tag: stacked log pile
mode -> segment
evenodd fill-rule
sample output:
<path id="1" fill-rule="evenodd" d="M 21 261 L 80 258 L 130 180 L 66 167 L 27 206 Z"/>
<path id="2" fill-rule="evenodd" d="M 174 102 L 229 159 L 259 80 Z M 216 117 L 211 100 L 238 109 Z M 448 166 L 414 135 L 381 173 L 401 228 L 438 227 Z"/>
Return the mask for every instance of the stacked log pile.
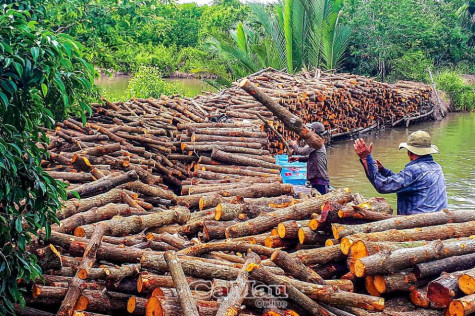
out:
<path id="1" fill-rule="evenodd" d="M 473 214 L 443 212 L 405 221 L 394 220 L 393 211 L 383 199 L 366 199 L 342 189 L 323 195 L 305 194 L 295 197 L 291 186 L 282 184 L 280 169 L 272 155 L 280 145 L 263 128 L 262 118 L 273 122 L 273 115 L 264 107 L 240 92 L 228 97 L 235 88 L 230 88 L 219 95 L 186 99 L 174 96 L 157 99 L 135 99 L 125 102 L 94 104 L 92 116 L 85 126 L 72 118 L 60 123 L 55 131 L 48 131 L 50 158 L 42 164 L 51 177 L 68 182 L 68 197 L 58 215 L 61 223 L 53 225 L 51 233 L 40 232 L 40 240 L 29 249 L 38 256 L 44 279 L 30 286 L 26 298 L 28 308 L 16 307 L 17 313 L 25 315 L 125 315 L 354 315 L 391 315 L 403 311 L 408 315 L 438 315 L 444 298 L 432 301 L 432 293 L 444 292 L 437 287 L 429 291 L 427 284 L 450 284 L 448 310 L 468 312 L 473 308 L 473 272 L 464 270 L 473 269 Z M 284 94 L 273 98 L 296 112 L 311 104 L 304 121 L 313 121 L 315 104 L 330 104 L 327 100 L 315 101 L 321 94 L 344 103 L 341 94 L 331 95 L 359 78 L 322 74 L 317 84 L 334 82 L 335 92 L 306 85 L 310 80 L 307 73 L 296 77 L 293 85 L 279 72 L 269 70 L 250 77 L 264 89 L 266 82 Z M 369 79 L 366 88 L 389 98 L 395 103 L 393 113 L 408 114 L 418 99 L 424 105 L 423 87 L 398 92 L 391 86 L 380 87 Z M 210 123 L 206 117 L 222 112 L 236 119 L 232 123 Z M 400 257 L 405 252 L 421 269 L 412 271 Z M 292 134 L 274 121 L 274 127 L 287 138 Z M 425 305 L 408 303 L 413 297 L 430 302 Z M 350 91 L 352 106 L 357 107 L 360 101 Z M 464 285 L 464 289 L 453 289 L 453 279 Z M 368 99 L 366 111 L 371 111 L 373 99 Z M 298 94 L 308 88 L 309 92 L 304 98 Z M 434 263 L 436 274 L 433 267 L 419 266 Z M 400 93 L 408 99 L 402 102 Z"/>
<path id="2" fill-rule="evenodd" d="M 306 123 L 320 121 L 325 125 L 329 138 L 336 138 L 387 126 L 395 126 L 401 124 L 409 125 L 413 121 L 430 118 L 433 111 L 434 105 L 431 100 L 431 87 L 425 84 L 410 82 L 400 82 L 393 84 L 382 83 L 370 78 L 356 75 L 339 73 L 335 74 L 316 71 L 315 73 L 303 72 L 294 76 L 269 68 L 247 77 L 249 81 L 257 86 L 270 97 L 299 117 Z M 232 87 L 216 94 L 197 97 L 195 101 L 214 113 L 224 113 L 234 120 L 258 120 L 257 115 L 259 114 L 269 121 L 278 132 L 286 139 L 295 139 L 297 135 L 288 129 L 279 121 L 274 119 L 271 113 L 265 107 L 239 88 L 238 84 L 234 83 Z M 272 131 L 267 129 L 269 134 L 272 152 L 280 154 L 285 151 L 285 144 Z"/>

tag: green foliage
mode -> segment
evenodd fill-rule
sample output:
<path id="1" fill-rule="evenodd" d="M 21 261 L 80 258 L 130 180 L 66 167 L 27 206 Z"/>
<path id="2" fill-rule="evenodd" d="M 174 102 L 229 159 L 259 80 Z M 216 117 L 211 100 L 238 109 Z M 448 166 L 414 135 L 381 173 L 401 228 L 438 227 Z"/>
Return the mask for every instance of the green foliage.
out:
<path id="1" fill-rule="evenodd" d="M 474 86 L 464 82 L 463 77 L 462 79 L 461 74 L 455 71 L 445 70 L 435 76 L 434 79 L 437 85 L 437 88 L 447 93 L 450 99 L 452 106 L 457 110 L 475 110 L 475 88 Z"/>
<path id="2" fill-rule="evenodd" d="M 25 289 L 20 286 L 18 280 L 31 281 L 41 276 L 41 271 L 36 262 L 36 257 L 27 251 L 27 245 L 38 230 L 44 227 L 48 236 L 50 229 L 50 223 L 58 221 L 55 215 L 56 210 L 60 207 L 60 199 L 66 199 L 66 193 L 62 183 L 54 180 L 41 167 L 41 159 L 46 158 L 47 153 L 45 149 L 48 140 L 40 126 L 51 127 L 55 118 L 62 118 L 72 112 L 81 113 L 83 117 L 90 108 L 85 102 L 93 83 L 93 68 L 82 58 L 80 47 L 70 36 L 42 30 L 34 19 L 39 16 L 5 6 L 0 17 L 0 315 L 12 311 L 14 303 L 25 303 L 21 294 Z"/>
<path id="3" fill-rule="evenodd" d="M 229 36 L 218 34 L 214 35 L 214 43 L 215 51 L 221 54 L 224 58 L 238 63 L 230 67 L 234 76 L 243 76 L 266 67 L 282 68 L 286 66 L 288 71 L 292 73 L 303 68 L 320 67 L 327 69 L 334 69 L 340 66 L 347 48 L 350 29 L 339 24 L 339 18 L 342 7 L 342 0 L 314 0 L 310 1 L 294 0 L 283 0 L 282 2 L 274 5 L 251 4 L 254 19 L 245 27 L 239 23 L 235 32 L 231 32 Z"/>
<path id="4" fill-rule="evenodd" d="M 429 78 L 427 67 L 432 65 L 432 61 L 427 58 L 422 51 L 418 50 L 419 51 L 409 51 L 405 53 L 400 57 L 395 59 L 392 63 L 391 72 L 391 76 L 398 79 L 418 81 L 424 82 L 428 82 Z"/>
<path id="5" fill-rule="evenodd" d="M 130 81 L 128 88 L 128 93 L 130 97 L 147 98 L 158 98 L 162 95 L 170 95 L 184 92 L 179 89 L 172 83 L 163 80 L 161 76 L 160 69 L 157 67 L 149 67 L 141 66 L 138 71 Z"/>
<path id="6" fill-rule="evenodd" d="M 427 58 L 433 61 L 436 66 L 455 64 L 464 60 L 473 60 L 473 53 L 468 48 L 467 43 L 470 34 L 462 26 L 456 13 L 457 9 L 461 4 L 461 0 L 445 1 L 424 0 L 420 1 L 410 0 L 393 1 L 389 0 L 348 0 L 345 5 L 344 23 L 349 25 L 354 31 L 350 43 L 350 50 L 353 57 L 345 64 L 348 70 L 364 75 L 377 76 L 382 80 L 386 80 L 391 71 L 393 61 L 402 57 L 407 51 L 422 51 Z M 391 79 L 398 79 L 394 75 Z"/>

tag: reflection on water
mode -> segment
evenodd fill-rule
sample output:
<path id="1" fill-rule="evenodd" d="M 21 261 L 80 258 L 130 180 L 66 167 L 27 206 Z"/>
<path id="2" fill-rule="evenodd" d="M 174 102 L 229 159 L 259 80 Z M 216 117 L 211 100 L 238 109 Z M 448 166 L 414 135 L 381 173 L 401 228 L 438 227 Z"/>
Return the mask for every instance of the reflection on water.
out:
<path id="1" fill-rule="evenodd" d="M 103 76 L 95 80 L 96 85 L 97 85 L 103 89 L 103 96 L 112 101 L 123 101 L 128 99 L 127 91 L 129 80 L 130 82 L 131 77 L 122 75 L 113 77 Z M 173 78 L 174 79 L 164 78 L 163 80 L 175 83 L 180 90 L 182 90 L 184 95 L 192 97 L 202 92 L 200 91 L 216 91 L 215 88 L 210 85 L 206 82 L 199 79 Z"/>
<path id="2" fill-rule="evenodd" d="M 439 147 L 440 155 L 434 155 L 434 159 L 442 166 L 446 180 L 449 203 L 449 208 L 455 209 L 460 208 L 473 208 L 475 202 L 475 113 L 451 113 L 443 121 L 435 122 L 431 121 L 411 126 L 407 128 L 395 128 L 377 132 L 363 136 L 367 143 L 374 142 L 373 156 L 381 161 L 385 167 L 389 168 L 395 172 L 399 172 L 409 160 L 405 150 L 398 150 L 399 143 L 407 140 L 407 136 L 414 131 L 421 129 L 429 132 L 432 137 L 432 142 Z M 364 197 L 382 196 L 374 190 L 366 177 L 364 171 L 353 149 L 353 140 L 346 140 L 332 144 L 328 150 L 328 161 L 332 187 L 350 187 L 353 192 L 360 192 Z M 395 209 L 396 206 L 396 194 L 383 195 Z"/>

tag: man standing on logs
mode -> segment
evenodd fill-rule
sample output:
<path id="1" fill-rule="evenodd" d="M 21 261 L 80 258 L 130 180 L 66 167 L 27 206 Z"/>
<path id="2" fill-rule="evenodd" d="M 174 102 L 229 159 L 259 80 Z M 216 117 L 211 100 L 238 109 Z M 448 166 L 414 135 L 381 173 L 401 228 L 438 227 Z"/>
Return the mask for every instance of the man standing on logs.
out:
<path id="1" fill-rule="evenodd" d="M 376 190 L 380 193 L 397 193 L 398 215 L 407 215 L 439 211 L 447 207 L 447 200 L 445 180 L 443 172 L 440 165 L 433 160 L 432 154 L 438 153 L 438 147 L 431 144 L 431 137 L 427 132 L 419 130 L 410 134 L 407 141 L 400 144 L 399 149 L 403 148 L 407 149 L 407 153 L 410 161 L 401 172 L 397 174 L 384 167 L 379 160 L 374 160 L 371 154 L 373 143 L 368 147 L 363 139 L 356 139 L 354 146 L 355 150 L 361 161 L 365 169 L 368 178 Z"/>
<path id="2" fill-rule="evenodd" d="M 301 155 L 304 157 L 293 157 L 289 158 L 290 163 L 291 161 L 307 162 L 307 179 L 310 183 L 312 187 L 322 194 L 325 194 L 329 192 L 329 177 L 327 165 L 327 157 L 324 142 L 322 135 L 325 129 L 323 124 L 319 122 L 313 122 L 315 123 L 305 125 L 316 133 L 318 137 L 318 142 L 313 142 L 311 146 L 307 144 L 303 147 L 299 147 L 296 141 L 292 140 L 289 144 L 292 148 L 294 154 Z"/>

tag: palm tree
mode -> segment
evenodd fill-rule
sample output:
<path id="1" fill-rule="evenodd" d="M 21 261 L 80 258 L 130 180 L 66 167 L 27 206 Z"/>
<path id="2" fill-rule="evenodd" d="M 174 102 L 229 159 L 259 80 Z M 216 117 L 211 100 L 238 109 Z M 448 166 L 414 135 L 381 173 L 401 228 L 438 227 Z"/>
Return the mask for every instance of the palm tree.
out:
<path id="1" fill-rule="evenodd" d="M 475 0 L 467 0 L 465 4 L 458 9 L 457 12 L 462 21 L 465 26 L 472 34 L 467 44 L 471 47 L 475 47 Z"/>
<path id="2" fill-rule="evenodd" d="M 214 46 L 217 51 L 236 62 L 238 67 L 233 67 L 236 74 L 241 72 L 237 68 L 242 68 L 242 72 L 245 75 L 266 67 L 272 67 L 280 69 L 287 66 L 287 72 L 292 73 L 303 68 L 320 67 L 327 69 L 335 69 L 339 67 L 347 48 L 350 34 L 350 28 L 339 24 L 340 13 L 343 5 L 343 0 L 283 0 L 275 5 L 251 4 L 251 8 L 255 21 L 251 22 L 260 26 L 261 30 L 251 29 L 239 23 L 235 31 L 231 32 L 230 36 L 214 35 Z"/>

